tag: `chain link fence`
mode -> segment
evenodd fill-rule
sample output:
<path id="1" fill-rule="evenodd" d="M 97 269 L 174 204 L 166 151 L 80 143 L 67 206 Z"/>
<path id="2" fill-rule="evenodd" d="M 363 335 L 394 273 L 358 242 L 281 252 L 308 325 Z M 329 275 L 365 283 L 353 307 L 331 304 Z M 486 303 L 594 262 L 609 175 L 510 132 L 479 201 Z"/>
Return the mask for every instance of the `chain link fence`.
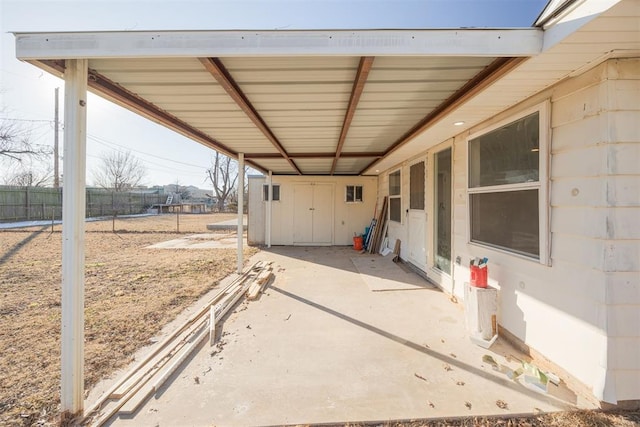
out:
<path id="1" fill-rule="evenodd" d="M 58 220 L 62 218 L 62 206 L 63 188 L 58 188 L 0 186 L 0 222 L 9 222 L 43 220 Z M 145 213 L 151 206 L 166 203 L 167 195 L 162 193 L 116 192 L 100 189 L 88 188 L 86 192 L 86 217 L 96 217 L 118 215 L 127 215 Z"/>

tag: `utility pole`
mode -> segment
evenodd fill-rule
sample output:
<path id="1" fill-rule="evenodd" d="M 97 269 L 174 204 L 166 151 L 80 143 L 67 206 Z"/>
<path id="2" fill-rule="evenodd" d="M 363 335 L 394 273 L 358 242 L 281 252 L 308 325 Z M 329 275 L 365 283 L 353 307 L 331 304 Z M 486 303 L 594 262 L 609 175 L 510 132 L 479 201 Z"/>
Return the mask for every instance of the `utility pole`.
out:
<path id="1" fill-rule="evenodd" d="M 55 89 L 55 104 L 54 127 L 54 188 L 59 188 L 59 104 L 58 99 L 59 89 L 57 86 Z"/>

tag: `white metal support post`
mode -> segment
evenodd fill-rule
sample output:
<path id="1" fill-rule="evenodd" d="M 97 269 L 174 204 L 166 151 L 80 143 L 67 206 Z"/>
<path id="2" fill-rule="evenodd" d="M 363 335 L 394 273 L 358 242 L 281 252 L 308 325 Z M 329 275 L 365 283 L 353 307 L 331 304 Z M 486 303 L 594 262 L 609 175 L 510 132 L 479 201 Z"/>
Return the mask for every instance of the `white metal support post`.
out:
<path id="1" fill-rule="evenodd" d="M 273 189 L 272 184 L 272 173 L 271 169 L 268 173 L 268 196 L 266 216 L 266 243 L 268 248 L 271 248 L 271 232 L 272 224 L 271 226 L 272 210 Z"/>
<path id="2" fill-rule="evenodd" d="M 64 118 L 65 128 L 64 136 L 63 207 L 63 221 L 62 236 L 63 242 L 62 267 L 61 395 L 61 405 L 63 421 L 82 415 L 84 396 L 84 244 L 86 161 L 86 113 L 88 60 L 84 59 L 67 60 L 64 76 L 65 82 Z"/>
<path id="3" fill-rule="evenodd" d="M 237 186 L 238 200 L 238 207 L 237 209 L 238 215 L 237 236 L 238 234 L 237 247 L 237 273 L 241 274 L 243 270 L 243 237 L 244 227 L 243 223 L 244 189 L 244 153 L 238 153 L 238 182 Z"/>

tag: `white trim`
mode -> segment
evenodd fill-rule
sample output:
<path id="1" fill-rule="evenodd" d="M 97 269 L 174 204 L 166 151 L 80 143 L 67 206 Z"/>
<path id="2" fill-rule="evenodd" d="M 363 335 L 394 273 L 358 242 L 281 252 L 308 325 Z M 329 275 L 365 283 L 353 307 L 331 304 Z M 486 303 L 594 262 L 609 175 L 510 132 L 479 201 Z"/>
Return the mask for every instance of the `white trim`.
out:
<path id="1" fill-rule="evenodd" d="M 237 273 L 242 275 L 244 262 L 243 257 L 243 246 L 244 224 L 244 186 L 245 168 L 244 153 L 240 152 L 238 155 L 238 170 L 237 193 Z"/>
<path id="2" fill-rule="evenodd" d="M 23 60 L 85 58 L 214 57 L 218 56 L 329 55 L 362 56 L 392 55 L 441 56 L 499 56 L 522 57 L 538 55 L 542 50 L 543 31 L 536 28 L 517 28 L 513 29 L 443 29 L 421 30 L 370 30 L 262 31 L 196 31 L 86 32 L 16 33 L 16 57 Z"/>
<path id="3" fill-rule="evenodd" d="M 430 202 L 431 221 L 430 228 L 433 238 L 429 239 L 429 257 L 428 264 L 430 270 L 439 273 L 439 277 L 436 281 L 442 288 L 446 288 L 442 282 L 446 279 L 453 283 L 453 279 L 455 267 L 454 252 L 455 228 L 455 185 L 454 181 L 455 177 L 454 160 L 455 155 L 454 150 L 455 145 L 453 139 L 450 139 L 434 147 L 430 151 L 430 155 L 433 164 L 431 176 L 431 186 L 432 196 Z M 450 234 L 451 263 L 450 267 L 451 271 L 447 273 L 437 268 L 436 263 L 437 219 L 438 219 L 436 202 L 437 182 L 436 155 L 450 149 L 451 155 L 451 179 L 450 186 L 451 192 L 450 227 L 451 227 Z"/>
<path id="4" fill-rule="evenodd" d="M 266 239 L 267 247 L 271 249 L 272 224 L 272 211 L 273 189 L 273 185 L 272 172 L 273 171 L 269 170 L 267 179 L 268 183 L 268 197 L 266 213 Z"/>
<path id="5" fill-rule="evenodd" d="M 390 222 L 400 224 L 404 224 L 402 212 L 403 210 L 403 206 L 402 202 L 403 196 L 403 187 L 402 183 L 403 175 L 402 171 L 403 167 L 399 165 L 399 167 L 392 170 L 388 172 L 387 177 L 387 191 L 389 203 L 388 204 L 388 210 L 387 214 Z M 400 187 L 399 194 L 393 195 L 390 192 L 390 175 L 399 172 L 400 178 Z M 391 207 L 391 199 L 396 198 L 400 199 L 400 221 L 392 220 L 390 211 Z"/>
<path id="6" fill-rule="evenodd" d="M 576 32 L 585 25 L 620 2 L 620 0 L 578 0 L 576 4 L 555 18 L 551 19 L 544 27 L 543 44 L 542 52 L 547 51 L 562 41 L 567 37 Z M 538 20 L 537 25 L 547 16 Z"/>
<path id="7" fill-rule="evenodd" d="M 86 152 L 86 111 L 88 60 L 67 60 L 67 71 L 65 75 L 65 97 L 64 101 L 65 113 L 63 189 L 62 265 L 61 336 L 61 410 L 64 418 L 71 418 L 82 414 L 84 401 L 84 338 L 85 232 Z"/>
<path id="8" fill-rule="evenodd" d="M 467 178 L 466 187 L 467 206 L 466 237 L 467 244 L 495 250 L 507 254 L 546 265 L 550 265 L 550 190 L 549 167 L 551 128 L 551 104 L 549 98 L 541 103 L 520 111 L 500 121 L 467 136 L 465 143 L 466 154 L 466 174 Z M 471 177 L 469 173 L 470 162 L 469 147 L 470 141 L 499 128 L 521 119 L 537 111 L 539 115 L 539 158 L 538 181 L 522 183 L 470 188 Z M 539 249 L 539 258 L 517 253 L 506 248 L 502 248 L 471 240 L 471 220 L 472 216 L 470 198 L 470 194 L 492 193 L 532 189 L 538 189 Z"/>
<path id="9" fill-rule="evenodd" d="M 345 184 L 344 202 L 348 204 L 352 204 L 363 203 L 364 201 L 364 186 L 360 184 Z M 353 192 L 354 200 L 349 201 L 348 199 L 347 201 L 347 191 L 348 187 L 353 187 Z M 356 187 L 360 187 L 361 196 L 359 200 L 357 197 L 357 194 Z"/>

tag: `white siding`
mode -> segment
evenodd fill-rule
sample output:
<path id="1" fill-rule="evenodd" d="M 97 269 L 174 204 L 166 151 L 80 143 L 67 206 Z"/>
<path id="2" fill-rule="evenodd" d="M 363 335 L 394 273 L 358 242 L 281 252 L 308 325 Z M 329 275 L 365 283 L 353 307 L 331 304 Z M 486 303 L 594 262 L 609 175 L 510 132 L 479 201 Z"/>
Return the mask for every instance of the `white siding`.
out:
<path id="1" fill-rule="evenodd" d="M 611 402 L 640 399 L 640 284 L 640 103 L 640 59 L 622 59 L 607 61 L 584 73 L 537 94 L 527 101 L 454 138 L 453 147 L 453 230 L 453 258 L 461 257 L 461 264 L 454 263 L 453 283 L 441 279 L 440 284 L 444 290 L 462 297 L 463 284 L 469 280 L 468 264 L 471 257 L 489 256 L 490 283 L 500 289 L 499 322 L 503 327 L 586 385 L 599 400 Z M 546 100 L 551 100 L 551 133 L 549 175 L 549 232 L 551 244 L 549 265 L 468 243 L 469 223 L 467 186 L 467 136 Z M 387 195 L 386 175 L 398 166 L 381 173 L 380 194 Z M 410 231 L 404 225 L 389 230 L 401 239 Z M 427 273 L 430 277 L 437 278 L 433 273 L 431 261 Z M 433 213 L 432 197 L 428 212 Z M 435 149 L 426 153 L 430 159 Z"/>
<path id="2" fill-rule="evenodd" d="M 376 203 L 377 191 L 377 177 L 371 177 L 286 176 L 273 176 L 273 184 L 280 184 L 280 201 L 272 201 L 272 245 L 290 245 L 294 243 L 293 231 L 294 217 L 294 185 L 298 183 L 322 183 L 334 185 L 334 192 L 333 245 L 352 245 L 354 233 L 362 234 L 371 221 Z M 266 205 L 262 200 L 261 192 L 256 195 L 257 191 L 262 191 L 261 185 L 266 182 L 263 178 L 260 182 L 250 186 L 249 227 L 249 241 L 255 244 L 264 244 L 264 223 L 262 229 L 254 223 L 265 217 L 264 212 Z M 364 202 L 360 203 L 345 203 L 345 185 L 362 185 Z M 255 233 L 251 232 L 253 226 Z M 252 192 L 255 187 L 256 193 Z"/>

